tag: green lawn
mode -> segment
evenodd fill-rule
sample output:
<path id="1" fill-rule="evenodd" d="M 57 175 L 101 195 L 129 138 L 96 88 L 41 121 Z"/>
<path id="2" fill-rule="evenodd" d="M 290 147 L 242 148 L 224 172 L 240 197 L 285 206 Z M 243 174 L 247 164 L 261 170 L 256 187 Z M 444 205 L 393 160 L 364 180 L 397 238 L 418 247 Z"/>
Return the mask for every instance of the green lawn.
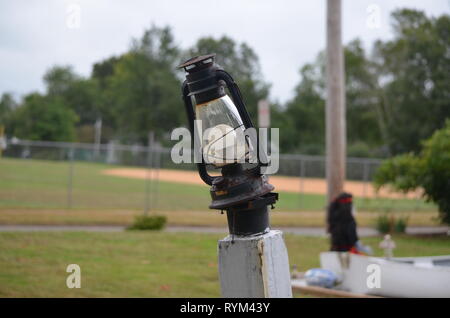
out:
<path id="1" fill-rule="evenodd" d="M 0 297 L 219 297 L 219 286 L 217 272 L 216 243 L 223 234 L 206 234 L 147 232 L 97 233 L 75 232 L 5 233 L 0 233 Z M 319 266 L 318 253 L 327 249 L 328 243 L 325 238 L 292 236 L 288 235 L 286 239 L 291 265 L 296 263 L 301 271 Z M 395 256 L 417 256 L 450 254 L 450 237 L 428 238 L 398 236 L 393 238 L 397 244 Z M 66 284 L 66 266 L 73 263 L 81 266 L 81 289 L 67 289 Z M 377 255 L 381 255 L 381 251 L 377 248 L 380 238 L 375 237 L 362 240 L 374 248 Z"/>
<path id="2" fill-rule="evenodd" d="M 0 208 L 32 208 L 59 209 L 68 207 L 69 197 L 68 187 L 69 179 L 69 162 L 0 158 Z M 75 209 L 112 209 L 143 210 L 146 200 L 146 184 L 144 180 L 102 175 L 100 171 L 120 166 L 82 162 L 75 162 L 73 172 L 73 188 L 71 194 L 71 207 Z M 158 187 L 153 187 L 150 192 L 154 197 L 153 204 L 160 211 L 206 211 L 210 201 L 209 192 L 206 186 L 159 182 Z M 395 199 L 366 199 L 356 198 L 356 206 L 359 211 L 379 211 L 436 212 L 436 207 L 421 200 Z M 321 195 L 280 192 L 280 199 L 276 205 L 278 211 L 323 211 L 325 206 L 325 196 Z"/>

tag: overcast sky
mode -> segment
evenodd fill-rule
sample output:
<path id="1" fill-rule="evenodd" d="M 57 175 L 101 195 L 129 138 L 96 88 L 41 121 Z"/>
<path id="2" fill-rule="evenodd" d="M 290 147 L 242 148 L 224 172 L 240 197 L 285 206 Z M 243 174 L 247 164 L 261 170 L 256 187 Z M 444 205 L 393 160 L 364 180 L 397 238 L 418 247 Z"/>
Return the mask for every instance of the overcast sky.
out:
<path id="1" fill-rule="evenodd" d="M 300 79 L 299 68 L 304 64 L 313 60 L 318 52 L 325 47 L 325 0 L 271 0 L 198 0 L 194 1 L 168 0 L 157 1 L 145 0 L 114 1 L 98 0 L 18 0 L 12 1 L 0 0 L 0 93 L 7 91 L 14 93 L 17 97 L 34 90 L 43 91 L 42 76 L 49 67 L 56 64 L 63 65 L 71 64 L 77 73 L 88 76 L 93 63 L 127 51 L 132 37 L 140 37 L 144 29 L 154 23 L 159 26 L 170 25 L 179 46 L 184 49 L 194 44 L 199 37 L 206 36 L 218 37 L 225 34 L 239 41 L 246 41 L 259 56 L 264 78 L 272 84 L 271 97 L 283 102 L 292 97 L 293 89 Z M 368 49 L 376 38 L 388 39 L 392 34 L 389 24 L 389 14 L 396 8 L 418 8 L 433 16 L 450 12 L 450 0 L 343 0 L 343 39 L 345 44 L 356 37 L 360 38 Z M 79 8 L 80 18 L 78 24 L 77 13 Z M 376 16 L 379 9 L 379 20 Z"/>

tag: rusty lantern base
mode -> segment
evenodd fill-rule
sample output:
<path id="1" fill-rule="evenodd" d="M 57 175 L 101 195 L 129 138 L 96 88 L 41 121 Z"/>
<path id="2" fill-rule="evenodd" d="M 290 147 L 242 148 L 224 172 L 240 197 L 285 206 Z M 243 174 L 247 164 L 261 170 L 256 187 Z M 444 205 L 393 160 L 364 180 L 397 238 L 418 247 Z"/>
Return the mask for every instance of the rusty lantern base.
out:
<path id="1" fill-rule="evenodd" d="M 270 193 L 249 202 L 244 205 L 235 206 L 226 210 L 229 230 L 230 234 L 237 235 L 246 236 L 265 233 L 270 231 L 269 212 L 268 205 L 274 204 L 278 198 L 278 193 Z"/>
<path id="2" fill-rule="evenodd" d="M 230 234 L 245 236 L 260 234 L 270 231 L 269 212 L 268 205 L 272 206 L 278 199 L 278 193 L 270 192 L 275 188 L 267 182 L 267 177 L 263 175 L 259 174 L 259 170 L 244 170 L 240 164 L 232 164 L 222 168 L 222 176 L 214 179 L 210 192 L 212 198 L 211 209 L 225 210 L 227 214 L 228 225 Z"/>

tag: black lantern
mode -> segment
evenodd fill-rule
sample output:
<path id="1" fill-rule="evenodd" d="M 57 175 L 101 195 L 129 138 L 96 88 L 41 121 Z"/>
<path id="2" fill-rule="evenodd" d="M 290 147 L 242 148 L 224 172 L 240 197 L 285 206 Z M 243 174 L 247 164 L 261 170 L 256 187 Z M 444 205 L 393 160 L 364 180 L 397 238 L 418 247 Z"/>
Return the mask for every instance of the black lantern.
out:
<path id="1" fill-rule="evenodd" d="M 248 163 L 251 151 L 258 153 L 258 140 L 246 134 L 247 129 L 254 127 L 246 109 L 239 89 L 232 77 L 214 62 L 215 53 L 192 58 L 180 65 L 187 73 L 182 88 L 182 93 L 189 122 L 189 128 L 193 137 L 195 129 L 198 136 L 202 136 L 200 153 L 201 161 L 197 165 L 200 176 L 205 183 L 211 186 L 210 193 L 212 198 L 211 209 L 226 210 L 230 234 L 246 236 L 265 233 L 269 228 L 268 206 L 274 204 L 278 198 L 278 194 L 271 191 L 275 188 L 267 182 L 267 177 L 260 172 L 262 164 L 257 155 L 257 163 L 252 166 Z M 211 166 L 217 169 L 221 169 L 221 176 L 211 176 L 207 170 L 207 166 Z M 227 148 L 231 144 L 234 149 L 231 157 L 225 155 Z M 201 120 L 201 125 L 195 125 L 194 120 Z M 209 129 L 211 133 L 203 139 L 204 134 Z M 226 94 L 226 88 L 230 92 L 231 98 Z M 223 141 L 224 147 L 216 146 Z M 237 138 L 243 134 L 245 138 Z"/>

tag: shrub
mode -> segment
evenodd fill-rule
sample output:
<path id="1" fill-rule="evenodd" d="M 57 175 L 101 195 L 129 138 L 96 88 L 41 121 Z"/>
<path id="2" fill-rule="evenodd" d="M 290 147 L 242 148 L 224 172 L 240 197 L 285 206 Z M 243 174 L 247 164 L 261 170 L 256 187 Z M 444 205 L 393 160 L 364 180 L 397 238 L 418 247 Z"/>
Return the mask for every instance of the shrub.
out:
<path id="1" fill-rule="evenodd" d="M 386 185 L 391 186 L 394 190 L 406 192 L 420 188 L 423 189 L 424 195 L 427 201 L 435 202 L 438 206 L 440 214 L 440 219 L 442 223 L 450 224 L 450 138 L 450 119 L 446 121 L 445 127 L 437 131 L 427 140 L 423 142 L 423 149 L 419 155 L 409 154 L 404 154 L 387 160 L 380 166 L 375 175 L 374 180 L 374 184 L 377 190 Z"/>
<path id="2" fill-rule="evenodd" d="M 134 221 L 132 225 L 127 228 L 130 230 L 159 230 L 163 229 L 165 225 L 167 220 L 165 216 L 158 215 L 155 215 L 151 216 L 137 216 Z"/>
<path id="3" fill-rule="evenodd" d="M 366 144 L 367 143 L 360 142 L 356 142 L 348 145 L 347 153 L 349 157 L 357 157 L 364 158 L 371 157 L 372 155 L 371 151 L 371 147 Z"/>
<path id="4" fill-rule="evenodd" d="M 398 233 L 405 233 L 406 231 L 408 221 L 409 217 L 407 216 L 403 216 L 405 217 L 399 217 L 395 222 L 394 227 L 394 231 Z"/>
<path id="5" fill-rule="evenodd" d="M 376 228 L 379 233 L 384 234 L 397 232 L 395 233 L 405 233 L 407 226 L 407 225 L 409 218 L 408 216 L 399 217 L 397 218 L 392 215 L 387 214 L 389 213 L 385 213 L 383 214 L 378 216 L 376 220 Z"/>
<path id="6" fill-rule="evenodd" d="M 376 228 L 378 232 L 382 234 L 386 234 L 391 232 L 391 221 L 388 215 L 389 214 L 381 214 L 383 215 L 379 215 L 376 220 Z"/>

